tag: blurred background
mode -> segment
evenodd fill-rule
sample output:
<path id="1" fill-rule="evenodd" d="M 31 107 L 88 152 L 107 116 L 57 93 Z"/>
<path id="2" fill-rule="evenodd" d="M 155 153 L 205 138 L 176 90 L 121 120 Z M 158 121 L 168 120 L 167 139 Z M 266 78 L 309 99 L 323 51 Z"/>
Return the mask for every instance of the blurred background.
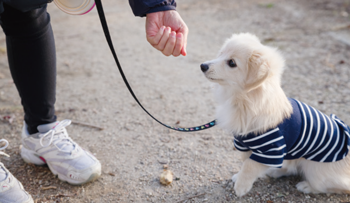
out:
<path id="1" fill-rule="evenodd" d="M 71 137 L 83 147 L 91 151 L 102 163 L 103 174 L 97 181 L 83 186 L 72 186 L 59 180 L 52 175 L 47 167 L 40 167 L 24 163 L 18 153 L 23 116 L 23 110 L 8 68 L 4 33 L 0 32 L 0 137 L 10 141 L 10 145 L 6 150 L 12 157 L 0 159 L 5 165 L 23 184 L 27 191 L 31 193 L 36 202 L 270 202 L 350 202 L 348 195 L 302 194 L 294 186 L 302 179 L 298 177 L 259 180 L 248 195 L 238 199 L 234 194 L 231 176 L 239 170 L 241 165 L 237 151 L 233 150 L 232 136 L 216 127 L 208 130 L 194 133 L 171 132 L 148 117 L 135 102 L 124 85 L 108 47 L 95 9 L 83 16 L 73 16 L 63 13 L 52 2 L 48 7 L 56 40 L 58 81 L 56 107 L 58 119 L 72 119 L 75 124 L 68 128 Z M 328 114 L 333 113 L 350 125 L 350 0 L 229 0 L 177 0 L 177 10 L 189 28 L 187 57 L 166 57 L 149 45 L 145 35 L 145 18 L 134 17 L 127 0 L 103 0 L 103 5 L 118 56 L 133 90 L 143 104 L 155 117 L 169 125 L 184 127 L 196 126 L 211 121 L 215 116 L 215 107 L 210 82 L 203 76 L 199 66 L 203 62 L 215 58 L 224 41 L 234 33 L 249 32 L 258 36 L 264 44 L 279 48 L 286 59 L 286 66 L 282 81 L 287 96 L 300 100 Z M 160 185 L 159 176 L 163 169 L 163 165 L 167 165 L 177 179 L 168 187 Z"/>

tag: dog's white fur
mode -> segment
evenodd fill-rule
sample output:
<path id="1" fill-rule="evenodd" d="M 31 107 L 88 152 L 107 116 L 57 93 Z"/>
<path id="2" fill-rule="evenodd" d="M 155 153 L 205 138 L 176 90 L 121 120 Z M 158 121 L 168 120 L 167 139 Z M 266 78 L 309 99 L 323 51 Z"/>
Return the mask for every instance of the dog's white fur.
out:
<path id="1" fill-rule="evenodd" d="M 254 35 L 247 33 L 233 34 L 232 37 L 226 41 L 221 49 L 217 58 L 213 60 L 205 62 L 209 69 L 204 72 L 206 77 L 211 81 L 215 83 L 215 96 L 218 102 L 217 113 L 218 125 L 227 130 L 235 135 L 244 135 L 250 133 L 261 133 L 271 128 L 275 127 L 285 119 L 289 117 L 293 111 L 290 103 L 281 87 L 281 78 L 284 67 L 284 59 L 277 49 L 262 45 L 258 38 Z M 305 193 L 333 193 L 350 192 L 350 158 L 349 154 L 345 159 L 336 162 L 328 163 L 322 163 L 313 161 L 309 161 L 303 158 L 295 160 L 284 160 L 282 169 L 270 168 L 262 164 L 249 159 L 251 152 L 245 152 L 242 157 L 243 159 L 243 165 L 240 171 L 232 177 L 233 182 L 236 195 L 241 196 L 249 192 L 257 178 L 267 175 L 276 178 L 289 175 L 300 174 L 304 176 L 305 180 L 297 184 L 297 189 Z M 238 66 L 233 68 L 228 65 L 228 60 L 234 60 Z"/>

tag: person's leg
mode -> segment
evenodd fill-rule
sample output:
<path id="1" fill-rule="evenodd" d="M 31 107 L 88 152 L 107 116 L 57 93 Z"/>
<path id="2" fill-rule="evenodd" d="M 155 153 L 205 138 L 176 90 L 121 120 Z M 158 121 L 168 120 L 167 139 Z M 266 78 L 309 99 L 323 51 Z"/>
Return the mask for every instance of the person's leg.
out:
<path id="1" fill-rule="evenodd" d="M 46 10 L 46 6 L 41 8 L 35 9 L 24 13 L 9 6 L 4 3 L 4 11 L 1 15 L 1 25 L 6 35 L 6 39 L 9 64 L 12 76 L 18 90 L 25 113 L 25 121 L 28 127 L 28 132 L 31 134 L 38 132 L 37 126 L 43 124 L 51 123 L 56 121 L 55 111 L 54 109 L 56 89 L 56 58 L 54 38 L 50 23 L 50 17 Z"/>
<path id="2" fill-rule="evenodd" d="M 52 172 L 60 179 L 69 183 L 79 185 L 95 180 L 101 175 L 101 164 L 93 155 L 82 148 L 69 137 L 66 128 L 72 121 L 67 120 L 57 122 L 54 110 L 56 81 L 56 60 L 54 39 L 50 23 L 50 18 L 45 7 L 26 12 L 21 12 L 5 4 L 4 12 L 1 16 L 2 23 L 2 27 L 6 35 L 9 63 L 13 79 L 19 92 L 25 112 L 25 123 L 22 132 L 22 146 L 20 152 L 22 157 L 25 162 L 40 165 L 47 164 Z"/>
<path id="3" fill-rule="evenodd" d="M 5 12 L 0 14 L 0 23 L 6 35 L 7 48 L 8 52 L 8 60 L 12 76 L 21 97 L 25 112 L 25 116 L 26 122 L 32 124 L 30 129 L 33 133 L 37 132 L 36 126 L 43 123 L 55 121 L 54 110 L 53 106 L 55 101 L 55 78 L 56 74 L 55 65 L 55 53 L 53 37 L 49 22 L 49 17 L 44 15 L 46 11 L 45 7 L 31 12 L 23 13 L 4 4 Z M 4 165 L 0 162 L 0 187 L 5 189 L 0 190 L 0 202 L 13 202 L 34 203 L 33 198 L 24 189 L 21 183 L 8 171 Z M 44 55 L 48 55 L 52 59 L 42 61 L 43 55 L 37 54 L 41 50 L 45 50 Z M 53 80 L 54 82 L 45 87 L 46 80 Z M 43 88 L 46 95 L 38 96 Z M 5 140 L 1 138 L 0 142 L 4 142 L 9 143 Z M 47 43 L 53 44 L 50 49 Z M 45 103 L 44 108 L 38 105 Z M 5 154 L 0 151 L 0 156 Z M 1 150 L 7 147 L 2 147 Z"/>

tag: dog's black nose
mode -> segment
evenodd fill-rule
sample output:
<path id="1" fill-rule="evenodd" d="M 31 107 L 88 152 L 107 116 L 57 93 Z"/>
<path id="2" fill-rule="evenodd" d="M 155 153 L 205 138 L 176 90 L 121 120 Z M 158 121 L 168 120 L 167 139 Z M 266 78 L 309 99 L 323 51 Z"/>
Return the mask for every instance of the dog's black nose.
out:
<path id="1" fill-rule="evenodd" d="M 202 72 L 206 72 L 209 68 L 208 64 L 202 64 L 200 65 Z"/>

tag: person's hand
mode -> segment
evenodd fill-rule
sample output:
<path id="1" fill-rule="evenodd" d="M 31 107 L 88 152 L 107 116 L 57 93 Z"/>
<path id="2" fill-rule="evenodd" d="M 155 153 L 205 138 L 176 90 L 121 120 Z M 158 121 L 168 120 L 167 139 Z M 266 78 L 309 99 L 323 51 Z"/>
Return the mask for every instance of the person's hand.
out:
<path id="1" fill-rule="evenodd" d="M 146 21 L 146 34 L 148 42 L 155 48 L 162 52 L 164 55 L 168 56 L 172 55 L 174 56 L 178 56 L 181 54 L 186 57 L 186 50 L 188 30 L 187 26 L 184 22 L 176 10 L 170 10 L 168 11 L 164 11 L 152 13 L 147 14 Z"/>

